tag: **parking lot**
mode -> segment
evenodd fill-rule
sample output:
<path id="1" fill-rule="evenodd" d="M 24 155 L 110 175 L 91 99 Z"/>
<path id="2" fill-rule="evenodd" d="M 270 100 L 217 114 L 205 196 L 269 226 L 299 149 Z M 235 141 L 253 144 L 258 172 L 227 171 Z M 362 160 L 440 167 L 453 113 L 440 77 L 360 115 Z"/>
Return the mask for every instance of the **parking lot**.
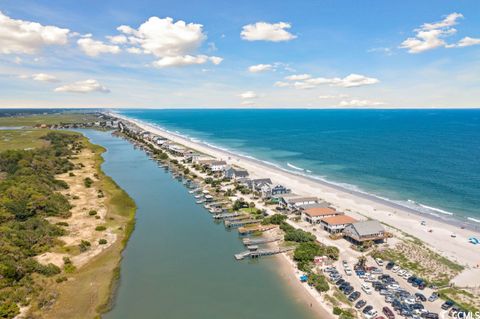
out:
<path id="1" fill-rule="evenodd" d="M 324 269 L 326 275 L 330 280 L 331 284 L 339 288 L 349 299 L 354 307 L 367 319 L 382 317 L 390 319 L 397 317 L 402 317 L 416 319 L 426 318 L 433 319 L 437 318 L 442 311 L 443 300 L 433 298 L 434 290 L 425 286 L 421 279 L 393 264 L 381 261 L 376 261 L 369 256 L 363 265 L 357 264 L 357 260 L 342 259 L 331 266 Z"/>

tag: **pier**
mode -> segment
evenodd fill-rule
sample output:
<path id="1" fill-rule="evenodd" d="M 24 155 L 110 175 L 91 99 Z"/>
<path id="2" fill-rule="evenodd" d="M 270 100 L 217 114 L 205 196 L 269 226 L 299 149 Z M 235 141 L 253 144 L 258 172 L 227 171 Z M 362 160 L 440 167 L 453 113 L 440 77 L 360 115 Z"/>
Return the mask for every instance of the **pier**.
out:
<path id="1" fill-rule="evenodd" d="M 259 226 L 249 227 L 240 227 L 238 230 L 239 234 L 242 235 L 246 235 L 257 232 L 264 232 L 273 229 L 277 228 L 279 226 L 273 225 L 264 226 L 262 225 L 257 225 Z"/>
<path id="2" fill-rule="evenodd" d="M 233 228 L 242 226 L 247 225 L 259 223 L 259 221 L 257 220 L 244 220 L 230 221 L 226 220 L 224 223 L 226 228 Z"/>
<path id="3" fill-rule="evenodd" d="M 244 238 L 242 241 L 245 246 L 247 246 L 263 244 L 275 242 L 280 240 L 282 238 Z"/>
<path id="4" fill-rule="evenodd" d="M 290 251 L 294 249 L 293 247 L 286 248 L 264 249 L 258 249 L 258 246 L 254 245 L 252 246 L 248 246 L 249 250 L 236 254 L 234 256 L 236 260 L 242 260 L 248 257 L 251 258 L 258 258 L 264 256 L 270 256 Z"/>
<path id="5" fill-rule="evenodd" d="M 213 218 L 216 219 L 222 219 L 236 217 L 241 215 L 238 213 L 223 213 L 221 214 L 217 214 L 213 215 Z"/>

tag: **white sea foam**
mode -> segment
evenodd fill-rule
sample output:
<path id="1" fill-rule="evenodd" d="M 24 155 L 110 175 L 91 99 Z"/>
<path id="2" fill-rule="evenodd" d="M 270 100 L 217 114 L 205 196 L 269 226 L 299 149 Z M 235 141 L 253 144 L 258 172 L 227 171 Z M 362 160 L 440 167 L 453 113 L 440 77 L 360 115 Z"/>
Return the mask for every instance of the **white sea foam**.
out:
<path id="1" fill-rule="evenodd" d="M 467 217 L 468 220 L 478 223 L 480 223 L 480 220 L 478 219 L 473 218 L 471 217 Z"/>
<path id="2" fill-rule="evenodd" d="M 302 168 L 294 165 L 287 162 L 287 166 L 300 171 L 304 171 L 306 170 Z"/>

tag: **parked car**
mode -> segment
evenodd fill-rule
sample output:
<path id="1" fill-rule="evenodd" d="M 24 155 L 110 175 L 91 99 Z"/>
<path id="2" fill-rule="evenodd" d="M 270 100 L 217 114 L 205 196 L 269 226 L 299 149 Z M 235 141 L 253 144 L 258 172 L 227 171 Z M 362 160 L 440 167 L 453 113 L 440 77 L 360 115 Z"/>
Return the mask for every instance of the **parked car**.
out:
<path id="1" fill-rule="evenodd" d="M 427 299 L 423 294 L 419 293 L 415 293 L 415 296 L 418 301 L 425 302 L 427 301 Z"/>
<path id="2" fill-rule="evenodd" d="M 369 295 L 373 292 L 372 291 L 371 287 L 364 283 L 364 284 L 361 285 L 361 289 L 368 295 Z"/>
<path id="3" fill-rule="evenodd" d="M 395 266 L 394 262 L 390 261 L 389 261 L 386 266 L 386 269 L 389 270 L 390 270 Z"/>
<path id="4" fill-rule="evenodd" d="M 448 300 L 444 302 L 441 306 L 441 307 L 443 310 L 447 310 L 451 308 L 454 304 L 454 302 L 450 300 Z"/>
<path id="5" fill-rule="evenodd" d="M 394 319 L 395 317 L 395 316 L 393 312 L 390 308 L 386 307 L 383 307 L 382 311 L 388 319 Z"/>
<path id="6" fill-rule="evenodd" d="M 356 309 L 360 309 L 364 307 L 366 305 L 366 301 L 364 300 L 361 300 L 357 301 L 355 305 L 354 305 Z"/>
<path id="7" fill-rule="evenodd" d="M 438 293 L 434 292 L 428 299 L 429 302 L 433 302 L 437 300 L 439 296 Z"/>
<path id="8" fill-rule="evenodd" d="M 340 279 L 338 280 L 334 283 L 338 286 L 339 286 L 345 282 L 345 280 L 344 279 Z"/>
<path id="9" fill-rule="evenodd" d="M 400 267 L 397 265 L 396 265 L 392 268 L 392 272 L 396 273 L 399 269 L 400 271 Z"/>
<path id="10" fill-rule="evenodd" d="M 351 293 L 348 298 L 350 302 L 351 301 L 352 302 L 356 300 L 360 297 L 361 293 L 357 291 L 355 291 Z"/>
<path id="11" fill-rule="evenodd" d="M 368 305 L 361 311 L 365 314 L 369 312 L 369 311 L 373 310 L 373 306 L 369 305 Z"/>

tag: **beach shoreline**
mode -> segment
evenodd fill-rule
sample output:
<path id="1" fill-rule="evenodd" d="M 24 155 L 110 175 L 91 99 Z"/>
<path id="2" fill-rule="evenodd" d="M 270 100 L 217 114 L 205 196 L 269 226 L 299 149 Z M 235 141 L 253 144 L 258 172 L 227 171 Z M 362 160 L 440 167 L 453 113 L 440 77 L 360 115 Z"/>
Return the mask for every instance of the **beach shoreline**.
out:
<path id="1" fill-rule="evenodd" d="M 468 283 L 478 275 L 478 265 L 480 265 L 480 254 L 472 253 L 472 244 L 468 243 L 468 238 L 478 234 L 478 230 L 468 228 L 460 223 L 450 222 L 426 214 L 422 214 L 412 209 L 399 205 L 393 205 L 388 201 L 359 192 L 355 192 L 330 183 L 289 171 L 274 165 L 253 158 L 235 154 L 227 150 L 217 148 L 159 127 L 121 114 L 114 113 L 110 115 L 134 124 L 142 129 L 166 138 L 175 143 L 225 161 L 229 164 L 241 167 L 249 171 L 251 176 L 255 178 L 269 177 L 276 183 L 285 185 L 291 189 L 293 193 L 303 196 L 315 196 L 330 203 L 336 209 L 347 213 L 359 219 L 376 219 L 383 223 L 391 231 L 403 236 L 407 234 L 427 244 L 435 251 L 441 255 L 464 266 L 467 271 L 472 271 L 471 275 L 465 276 L 468 280 L 463 279 L 461 283 Z M 426 221 L 426 225 L 422 225 L 422 221 Z M 480 281 L 480 277 L 473 282 Z"/>

